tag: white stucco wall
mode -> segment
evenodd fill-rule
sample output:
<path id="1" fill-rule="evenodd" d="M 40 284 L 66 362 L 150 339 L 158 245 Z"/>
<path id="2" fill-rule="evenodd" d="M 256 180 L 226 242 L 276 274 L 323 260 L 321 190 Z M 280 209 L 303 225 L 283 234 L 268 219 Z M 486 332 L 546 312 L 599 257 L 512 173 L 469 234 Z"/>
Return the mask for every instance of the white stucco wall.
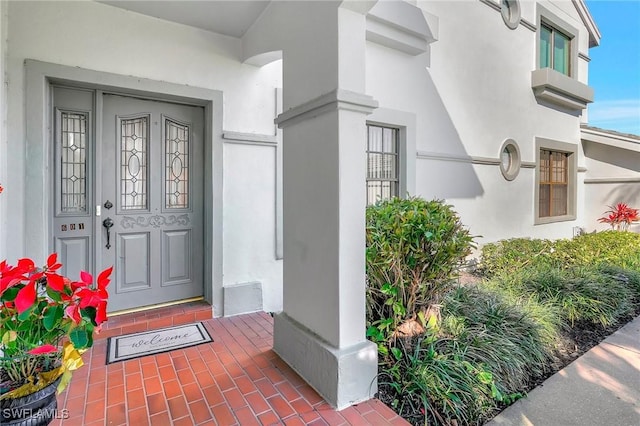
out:
<path id="1" fill-rule="evenodd" d="M 577 220 L 534 226 L 535 169 L 523 167 L 514 182 L 505 181 L 498 166 L 433 159 L 431 155 L 498 159 L 504 139 L 513 138 L 519 145 L 523 162 L 534 162 L 536 136 L 577 145 L 578 166 L 585 166 L 579 130 L 580 116 L 538 104 L 531 88 L 531 71 L 536 68 L 537 34 L 522 25 L 511 31 L 503 22 L 499 12 L 481 2 L 415 2 L 427 12 L 439 18 L 437 39 L 426 53 L 413 56 L 368 41 L 366 49 L 366 92 L 379 102 L 379 108 L 415 118 L 415 128 L 410 131 L 415 144 L 415 173 L 406 186 L 425 198 L 444 198 L 454 206 L 480 243 L 517 236 L 558 238 L 572 236 L 573 227 L 586 224 L 583 173 L 578 173 Z M 22 189 L 27 165 L 24 155 L 24 59 L 30 59 L 223 91 L 224 95 L 224 131 L 274 135 L 275 87 L 283 87 L 281 61 L 261 67 L 240 64 L 252 45 L 244 46 L 241 40 L 153 18 L 98 3 L 86 2 L 3 2 L 0 11 L 9 15 L 0 29 L 8 34 L 7 56 L 1 60 L 7 71 L 7 138 L 0 126 L 0 147 L 1 183 L 8 188 L 0 201 L 0 253 L 11 259 L 24 256 L 25 211 L 30 201 Z M 225 285 L 259 281 L 264 285 L 264 310 L 279 310 L 282 306 L 282 263 L 275 259 L 275 190 L 275 147 L 224 143 L 223 273 Z M 541 2 L 565 22 L 578 29 L 579 51 L 588 57 L 588 34 L 571 2 Z M 522 17 L 537 26 L 537 3 L 521 1 Z M 587 82 L 587 61 L 577 59 L 578 81 Z M 292 104 L 302 92 L 285 93 L 285 103 Z M 309 84 L 309 89 L 320 90 L 323 85 Z M 349 83 L 359 76 L 349 74 L 345 77 Z M 267 30 L 254 27 L 247 34 Z M 270 38 L 250 37 L 252 41 Z"/>
<path id="2" fill-rule="evenodd" d="M 0 2 L 0 184 L 6 186 L 7 179 L 8 151 L 6 124 L 6 82 L 5 78 L 6 64 L 6 46 L 8 26 L 8 8 L 6 2 Z M 5 259 L 7 256 L 7 243 L 6 230 L 8 223 L 8 204 L 6 200 L 8 195 L 8 190 L 0 194 L 0 259 Z"/>
<path id="3" fill-rule="evenodd" d="M 430 52 L 412 56 L 371 43 L 367 47 L 367 91 L 385 108 L 415 112 L 417 116 L 416 147 L 416 193 L 426 198 L 444 198 L 453 205 L 473 234 L 483 236 L 477 240 L 480 244 L 498 239 L 521 236 L 553 238 L 570 237 L 574 226 L 582 226 L 584 197 L 582 186 L 583 173 L 578 173 L 577 220 L 534 226 L 534 207 L 535 169 L 523 167 L 514 181 L 509 182 L 503 178 L 498 165 L 488 165 L 430 159 L 434 153 L 442 156 L 499 158 L 502 143 L 509 137 L 519 144 L 522 162 L 536 162 L 535 140 L 536 136 L 577 145 L 579 167 L 584 165 L 584 158 L 580 144 L 580 117 L 538 103 L 531 87 L 531 72 L 536 68 L 537 34 L 522 25 L 513 31 L 505 25 L 499 12 L 482 2 L 417 2 L 423 10 L 438 17 L 438 40 L 430 44 Z M 578 30 L 580 51 L 588 54 L 588 33 L 571 2 L 565 2 L 560 6 L 544 2 L 545 6 Z M 537 26 L 536 4 L 532 2 L 520 2 L 523 18 Z M 586 82 L 586 61 L 578 59 L 578 80 Z"/>
<path id="4" fill-rule="evenodd" d="M 585 186 L 587 206 L 591 206 L 585 213 L 586 221 L 585 230 L 588 232 L 611 229 L 610 225 L 598 222 L 599 218 L 606 216 L 605 212 L 609 210 L 608 206 L 614 206 L 619 203 L 625 203 L 632 208 L 640 208 L 640 182 L 636 181 L 629 183 L 592 183 Z M 640 232 L 640 224 L 636 223 L 630 226 L 629 230 L 636 232 Z"/>
<path id="5" fill-rule="evenodd" d="M 640 139 L 624 138 L 622 144 L 616 137 L 612 137 L 609 142 L 618 143 L 624 147 L 619 147 L 603 144 L 588 140 L 583 140 L 587 172 L 585 177 L 588 182 L 585 186 L 585 203 L 586 207 L 585 218 L 587 231 L 608 229 L 610 225 L 598 223 L 598 219 L 604 216 L 604 212 L 608 210 L 608 206 L 614 206 L 619 203 L 624 203 L 633 208 L 640 208 Z M 640 224 L 635 224 L 629 228 L 633 231 L 640 232 Z"/>
<path id="6" fill-rule="evenodd" d="M 246 283 L 258 281 L 263 284 L 263 300 L 266 311 L 278 311 L 282 305 L 282 261 L 275 262 L 275 189 L 276 185 L 275 172 L 276 151 L 274 147 L 226 144 L 224 149 L 225 167 L 224 204 L 223 220 L 224 224 L 223 234 L 225 242 L 224 251 L 224 278 L 226 284 Z"/>
<path id="7" fill-rule="evenodd" d="M 224 92 L 224 109 L 223 126 L 224 130 L 248 133 L 274 134 L 275 88 L 282 86 L 281 63 L 276 63 L 261 68 L 240 64 L 241 40 L 138 14 L 98 3 L 82 2 L 2 2 L 2 9 L 8 9 L 8 54 L 6 64 L 8 84 L 8 136 L 11 160 L 0 176 L 8 176 L 2 182 L 8 189 L 0 206 L 13 205 L 8 220 L 12 225 L 7 227 L 3 216 L 0 230 L 5 240 L 12 242 L 4 254 L 11 259 L 27 255 L 24 251 L 23 237 L 26 225 L 23 212 L 29 205 L 28 195 L 23 192 L 26 164 L 24 153 L 25 125 L 24 107 L 25 99 L 24 60 L 28 58 L 52 63 L 218 90 Z M 224 175 L 224 206 L 229 209 L 224 220 L 224 284 L 232 284 L 249 279 L 262 282 L 265 290 L 265 310 L 277 310 L 281 305 L 281 261 L 275 261 L 274 186 L 268 184 L 275 179 L 275 171 L 271 160 L 262 159 L 264 148 L 235 146 L 225 150 Z M 254 189 L 250 194 L 241 188 L 246 185 Z M 6 149 L 0 147 L 0 162 Z M 250 253 L 247 257 L 238 253 Z"/>

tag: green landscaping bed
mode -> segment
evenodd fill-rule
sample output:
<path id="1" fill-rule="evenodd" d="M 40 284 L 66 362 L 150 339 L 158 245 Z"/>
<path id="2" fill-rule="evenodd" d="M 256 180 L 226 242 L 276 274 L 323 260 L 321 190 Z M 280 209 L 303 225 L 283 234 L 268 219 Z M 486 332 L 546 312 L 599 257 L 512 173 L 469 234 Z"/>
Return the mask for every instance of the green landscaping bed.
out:
<path id="1" fill-rule="evenodd" d="M 484 423 L 545 379 L 640 313 L 640 235 L 627 232 L 611 231 L 584 235 L 571 240 L 546 240 L 514 239 L 484 246 L 478 269 L 465 285 L 459 283 L 457 272 L 472 248 L 473 240 L 451 207 L 439 202 L 411 198 L 380 203 L 367 209 L 367 335 L 379 347 L 379 398 L 413 424 L 476 425 Z"/>

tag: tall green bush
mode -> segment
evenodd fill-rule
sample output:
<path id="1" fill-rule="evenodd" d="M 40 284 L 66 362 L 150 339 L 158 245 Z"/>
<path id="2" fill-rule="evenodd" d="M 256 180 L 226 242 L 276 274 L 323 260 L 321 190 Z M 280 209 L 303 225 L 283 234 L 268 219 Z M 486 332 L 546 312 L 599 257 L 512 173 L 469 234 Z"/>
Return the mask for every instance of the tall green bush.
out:
<path id="1" fill-rule="evenodd" d="M 440 303 L 443 293 L 451 286 L 451 277 L 471 250 L 472 238 L 451 207 L 440 201 L 428 201 L 418 198 L 400 199 L 396 198 L 367 207 L 366 219 L 367 320 L 369 325 L 368 334 L 373 341 L 384 342 L 402 325 L 410 321 L 416 321 L 424 325 L 426 312 Z"/>

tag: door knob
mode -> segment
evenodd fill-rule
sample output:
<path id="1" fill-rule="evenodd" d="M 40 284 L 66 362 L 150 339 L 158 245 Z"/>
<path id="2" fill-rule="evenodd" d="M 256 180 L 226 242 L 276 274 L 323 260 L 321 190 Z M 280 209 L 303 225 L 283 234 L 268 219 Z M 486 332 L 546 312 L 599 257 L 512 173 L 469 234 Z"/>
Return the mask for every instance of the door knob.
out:
<path id="1" fill-rule="evenodd" d="M 110 250 L 111 245 L 110 244 L 110 228 L 114 226 L 114 224 L 113 220 L 109 217 L 105 218 L 102 223 L 104 228 L 105 226 L 107 233 L 107 241 L 106 248 Z"/>

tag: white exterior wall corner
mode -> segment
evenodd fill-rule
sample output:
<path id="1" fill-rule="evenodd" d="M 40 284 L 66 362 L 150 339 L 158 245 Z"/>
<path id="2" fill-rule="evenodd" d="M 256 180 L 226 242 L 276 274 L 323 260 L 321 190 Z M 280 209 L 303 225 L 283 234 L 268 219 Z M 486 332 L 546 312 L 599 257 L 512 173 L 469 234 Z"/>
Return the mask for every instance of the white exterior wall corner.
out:
<path id="1" fill-rule="evenodd" d="M 586 168 L 584 189 L 585 193 L 585 226 L 588 231 L 609 229 L 608 225 L 599 223 L 598 219 L 603 216 L 608 207 L 620 203 L 625 203 L 634 208 L 640 207 L 640 139 L 596 129 L 582 129 L 582 144 L 584 151 Z M 631 226 L 630 230 L 640 233 L 640 225 L 636 224 Z"/>
<path id="2" fill-rule="evenodd" d="M 282 86 L 281 63 L 277 62 L 260 68 L 240 63 L 241 41 L 237 39 L 174 23 L 94 2 L 46 2 L 1 2 L 1 9 L 9 24 L 4 64 L 9 85 L 6 106 L 8 123 L 0 151 L 0 160 L 9 163 L 0 172 L 1 183 L 9 189 L 1 196 L 0 209 L 8 202 L 14 207 L 1 218 L 2 241 L 13 241 L 3 254 L 10 258 L 34 255 L 25 251 L 25 209 L 34 201 L 23 192 L 28 165 L 24 152 L 26 119 L 24 112 L 25 95 L 24 62 L 26 58 L 74 67 L 222 91 L 224 95 L 224 130 L 246 133 L 274 134 L 273 118 L 276 114 L 275 89 Z M 274 220 L 275 168 L 274 161 L 264 161 L 252 169 L 243 166 L 244 162 L 255 165 L 264 152 L 274 148 L 225 146 L 224 162 L 220 162 L 224 170 L 225 193 L 223 203 L 233 211 L 234 217 L 225 216 L 223 252 L 234 253 L 240 247 L 255 262 L 250 266 L 237 259 L 229 259 L 224 265 L 225 283 L 259 281 L 264 285 L 264 310 L 278 310 L 281 306 L 282 263 L 274 258 L 275 231 Z M 252 189 L 249 203 L 238 199 L 247 195 L 243 185 Z M 6 140 L 12 141 L 12 152 L 6 152 Z"/>
<path id="3" fill-rule="evenodd" d="M 512 31 L 505 25 L 499 12 L 481 2 L 418 2 L 419 7 L 438 18 L 438 38 L 424 54 L 414 56 L 371 42 L 367 43 L 367 92 L 380 102 L 380 108 L 412 112 L 416 117 L 416 147 L 417 153 L 415 180 L 416 193 L 426 198 L 443 198 L 453 205 L 473 234 L 483 236 L 477 240 L 482 243 L 504 238 L 523 236 L 551 238 L 571 237 L 574 227 L 583 225 L 584 201 L 581 176 L 577 177 L 577 217 L 576 221 L 534 225 L 534 205 L 535 169 L 526 167 L 536 161 L 535 143 L 536 137 L 561 141 L 577 145 L 578 167 L 585 165 L 580 145 L 580 116 L 538 103 L 532 89 L 531 74 L 537 67 L 537 33 L 522 24 Z M 525 165 L 513 182 L 504 179 L 497 164 L 475 164 L 468 162 L 438 160 L 432 157 L 485 158 L 498 160 L 502 143 L 509 138 L 514 139 L 520 148 L 521 158 Z M 577 28 L 581 50 L 588 51 L 588 34 L 572 2 L 544 2 L 545 6 Z M 538 7 L 536 2 L 521 2 L 522 18 L 537 26 Z M 584 59 L 579 61 L 578 80 L 586 79 Z M 421 153 L 439 154 L 424 157 Z M 503 215 L 505 207 L 510 215 Z"/>

